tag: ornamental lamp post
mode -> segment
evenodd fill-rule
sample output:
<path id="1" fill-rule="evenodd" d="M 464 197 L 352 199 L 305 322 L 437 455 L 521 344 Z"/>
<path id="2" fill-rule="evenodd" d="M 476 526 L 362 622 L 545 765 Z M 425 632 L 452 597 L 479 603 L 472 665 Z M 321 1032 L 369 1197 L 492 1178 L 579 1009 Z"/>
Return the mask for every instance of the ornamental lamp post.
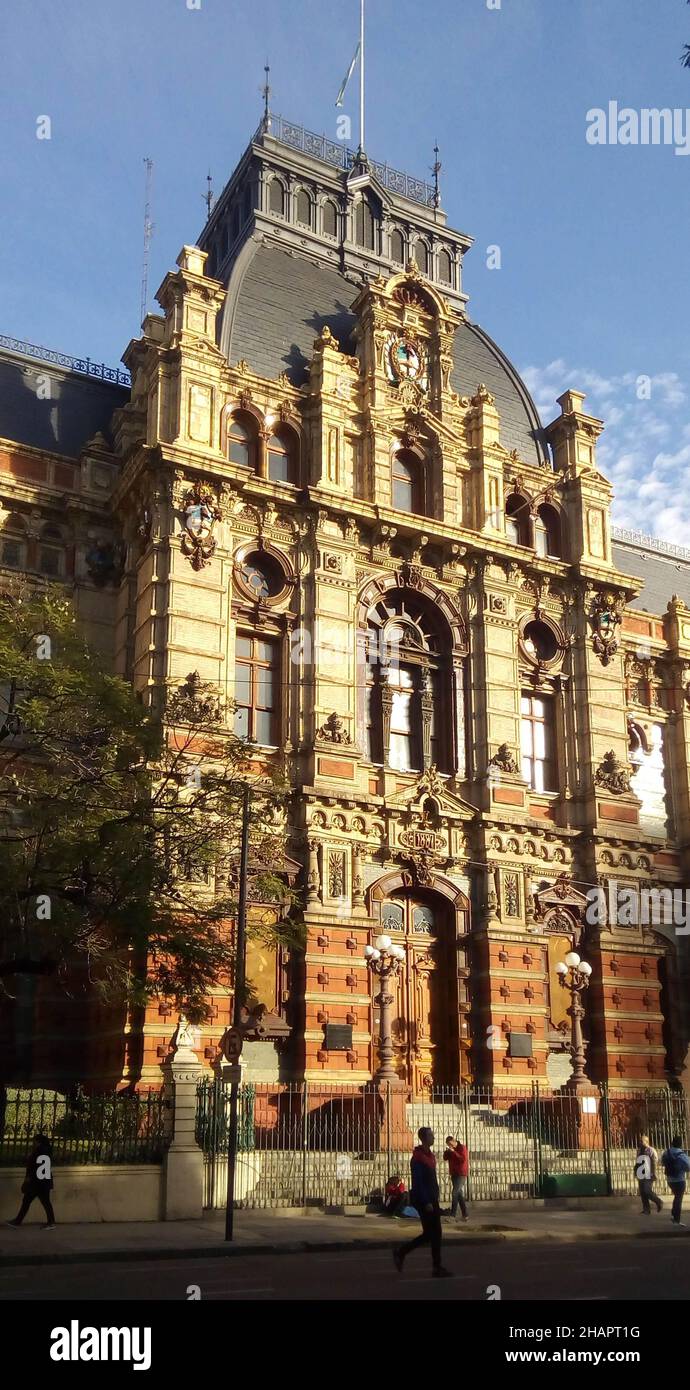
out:
<path id="1" fill-rule="evenodd" d="M 567 1011 L 572 1021 L 571 1036 L 571 1050 L 573 1066 L 573 1072 L 567 1083 L 567 1089 L 577 1092 L 589 1088 L 590 1083 L 585 1073 L 585 1047 L 581 1023 L 585 1013 L 582 996 L 589 985 L 593 967 L 587 962 L 582 960 L 576 952 L 572 951 L 565 956 L 565 960 L 555 966 L 562 987 L 569 991 L 571 998 L 571 1004 Z"/>
<path id="2" fill-rule="evenodd" d="M 379 1006 L 380 1014 L 379 1039 L 379 1065 L 373 1079 L 378 1082 L 398 1081 L 398 1077 L 394 1066 L 394 1052 L 391 1033 L 394 996 L 389 986 L 391 981 L 398 975 L 402 963 L 405 959 L 405 952 L 403 948 L 394 944 L 388 935 L 382 934 L 377 937 L 373 946 L 367 945 L 364 952 L 366 961 L 372 973 L 380 979 L 380 991 L 374 998 L 374 1003 Z"/>

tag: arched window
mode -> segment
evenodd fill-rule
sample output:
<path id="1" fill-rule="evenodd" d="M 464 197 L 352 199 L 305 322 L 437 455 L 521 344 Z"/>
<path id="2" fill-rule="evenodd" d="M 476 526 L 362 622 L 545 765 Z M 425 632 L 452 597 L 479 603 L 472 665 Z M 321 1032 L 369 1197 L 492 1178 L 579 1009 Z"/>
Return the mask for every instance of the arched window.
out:
<path id="1" fill-rule="evenodd" d="M 414 259 L 419 269 L 423 274 L 428 275 L 429 267 L 429 252 L 426 244 L 423 240 L 418 240 L 415 245 L 414 250 Z"/>
<path id="2" fill-rule="evenodd" d="M 334 238 L 338 237 L 338 209 L 335 203 L 329 199 L 324 203 L 322 211 L 322 226 L 324 235 Z"/>
<path id="3" fill-rule="evenodd" d="M 274 176 L 269 185 L 269 212 L 283 217 L 285 213 L 285 191 L 281 180 Z"/>
<path id="4" fill-rule="evenodd" d="M 63 572 L 64 559 L 63 536 L 59 527 L 52 525 L 47 525 L 42 528 L 38 551 L 38 568 L 41 573 L 51 578 L 59 578 Z"/>
<path id="5" fill-rule="evenodd" d="M 285 428 L 276 431 L 269 439 L 267 448 L 268 460 L 268 478 L 274 482 L 291 483 L 297 483 L 297 439 L 292 430 Z"/>
<path id="6" fill-rule="evenodd" d="M 366 718 L 368 755 L 372 761 L 382 763 L 401 771 L 418 771 L 434 763 L 442 771 L 450 770 L 452 763 L 451 635 L 442 616 L 424 597 L 405 590 L 393 590 L 377 604 L 368 616 L 366 678 Z"/>
<path id="7" fill-rule="evenodd" d="M 561 529 L 559 512 L 554 507 L 548 504 L 543 504 L 538 507 L 535 523 L 535 543 L 537 554 L 543 557 L 549 557 L 560 558 L 562 554 Z"/>
<path id="8" fill-rule="evenodd" d="M 297 194 L 296 203 L 296 222 L 300 225 L 305 226 L 310 228 L 312 220 L 312 202 L 309 194 L 305 189 L 300 189 Z"/>
<path id="9" fill-rule="evenodd" d="M 0 536 L 0 563 L 4 566 L 14 569 L 23 569 L 26 564 L 26 532 L 24 520 L 17 514 L 12 514 L 4 522 Z"/>
<path id="10" fill-rule="evenodd" d="M 520 494 L 514 493 L 508 496 L 505 506 L 506 528 L 506 536 L 508 540 L 517 545 L 530 546 L 529 504 Z"/>
<path id="11" fill-rule="evenodd" d="M 408 449 L 396 451 L 392 459 L 391 476 L 392 507 L 409 514 L 426 515 L 425 483 L 422 460 Z"/>
<path id="12" fill-rule="evenodd" d="M 355 241 L 357 245 L 371 251 L 375 250 L 375 238 L 376 220 L 372 209 L 368 201 L 362 197 L 356 206 L 355 213 Z"/>
<path id="13" fill-rule="evenodd" d="M 402 233 L 399 229 L 395 228 L 391 235 L 391 259 L 397 264 L 403 265 L 405 261 L 405 241 Z"/>
<path id="14" fill-rule="evenodd" d="M 244 412 L 234 412 L 228 423 L 228 457 L 231 462 L 256 470 L 257 461 L 257 425 L 252 416 Z"/>
<path id="15" fill-rule="evenodd" d="M 451 256 L 447 249 L 441 248 L 438 258 L 438 274 L 439 282 L 448 286 L 452 285 L 452 273 L 453 269 Z"/>

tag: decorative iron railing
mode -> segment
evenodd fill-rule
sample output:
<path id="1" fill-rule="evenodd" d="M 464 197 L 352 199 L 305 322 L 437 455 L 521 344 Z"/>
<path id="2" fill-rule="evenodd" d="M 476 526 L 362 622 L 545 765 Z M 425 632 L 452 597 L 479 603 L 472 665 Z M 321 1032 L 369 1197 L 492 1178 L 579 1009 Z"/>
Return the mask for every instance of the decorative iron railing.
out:
<path id="1" fill-rule="evenodd" d="M 68 1093 L 39 1088 L 31 1089 L 0 1088 L 0 1165 L 19 1165 L 25 1162 L 37 1134 L 45 1135 L 51 1143 L 55 1164 L 86 1164 L 154 1163 L 160 1161 L 167 1146 L 164 1093 L 160 1090 L 141 1091 L 132 1095 L 127 1093 L 89 1094 L 78 1088 Z"/>
<path id="2" fill-rule="evenodd" d="M 379 1089 L 312 1082 L 240 1087 L 240 1121 L 236 1176 L 236 1206 L 249 1208 L 378 1203 L 388 1178 L 397 1173 L 409 1182 L 411 1152 L 419 1128 L 426 1124 L 435 1131 L 442 1204 L 447 1205 L 451 1193 L 447 1165 L 441 1161 L 446 1135 L 453 1134 L 469 1147 L 468 1197 L 475 1201 L 537 1198 L 562 1191 L 576 1195 L 635 1194 L 635 1155 L 641 1133 L 646 1133 L 660 1154 L 675 1134 L 689 1135 L 684 1094 L 667 1089 L 636 1091 L 601 1088 L 589 1100 L 589 1111 L 571 1093 L 547 1091 L 537 1084 L 523 1088 L 436 1088 L 432 1097 L 396 1106 L 392 1094 L 384 1107 Z M 199 1085 L 196 1137 L 205 1153 L 205 1206 L 222 1207 L 226 1201 L 229 1084 L 214 1080 Z M 665 1184 L 660 1170 L 660 1191 Z"/>
<path id="3" fill-rule="evenodd" d="M 347 147 L 342 142 L 332 140 L 324 135 L 318 135 L 272 112 L 267 128 L 263 120 L 257 130 L 255 139 L 265 133 L 292 148 L 346 171 L 356 164 L 358 157 L 357 152 Z M 427 182 L 369 158 L 369 167 L 381 184 L 391 192 L 423 205 L 433 206 L 436 196 L 434 187 Z"/>
<path id="4" fill-rule="evenodd" d="M 129 386 L 131 382 L 130 373 L 125 369 L 109 367 L 102 363 L 92 362 L 90 358 L 76 357 L 0 334 L 0 346 L 23 355 L 38 359 L 43 362 L 54 364 L 84 375 L 118 385 Z"/>
<path id="5" fill-rule="evenodd" d="M 658 553 L 690 561 L 690 548 L 662 540 L 658 538 L 632 529 L 612 527 L 611 534 L 614 541 L 631 544 L 641 548 L 651 550 Z"/>

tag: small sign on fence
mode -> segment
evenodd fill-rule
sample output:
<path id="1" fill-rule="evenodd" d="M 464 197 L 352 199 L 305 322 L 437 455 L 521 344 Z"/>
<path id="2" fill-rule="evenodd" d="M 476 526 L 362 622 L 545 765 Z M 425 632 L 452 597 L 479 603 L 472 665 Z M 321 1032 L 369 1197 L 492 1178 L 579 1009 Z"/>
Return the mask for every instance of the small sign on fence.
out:
<path id="1" fill-rule="evenodd" d="M 336 1180 L 343 1181 L 350 1179 L 353 1175 L 353 1162 L 352 1158 L 349 1154 L 339 1153 L 336 1157 Z"/>

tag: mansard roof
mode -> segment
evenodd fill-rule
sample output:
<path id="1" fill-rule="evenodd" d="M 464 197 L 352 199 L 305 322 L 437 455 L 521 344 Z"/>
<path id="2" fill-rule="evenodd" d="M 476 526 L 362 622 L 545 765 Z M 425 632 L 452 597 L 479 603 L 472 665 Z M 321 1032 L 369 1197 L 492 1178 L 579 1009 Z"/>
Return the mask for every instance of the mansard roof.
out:
<path id="1" fill-rule="evenodd" d="M 274 380 L 284 371 L 295 385 L 301 385 L 306 379 L 315 337 L 328 325 L 344 351 L 353 352 L 354 317 L 350 308 L 361 286 L 361 279 L 317 263 L 305 255 L 270 244 L 249 243 L 232 271 L 222 325 L 220 347 L 232 364 L 244 358 L 257 374 Z M 484 383 L 495 397 L 501 423 L 501 441 L 508 450 L 516 449 L 525 462 L 543 462 L 546 458 L 539 419 L 532 399 L 512 365 L 485 331 L 463 318 L 455 336 L 452 388 L 462 395 L 473 394 L 479 383 Z"/>
<path id="2" fill-rule="evenodd" d="M 99 432 L 108 440 L 110 422 L 114 411 L 126 403 L 130 394 L 128 373 L 120 368 L 109 368 L 85 358 L 77 358 L 12 339 L 0 339 L 0 438 L 76 459 L 86 442 Z"/>

